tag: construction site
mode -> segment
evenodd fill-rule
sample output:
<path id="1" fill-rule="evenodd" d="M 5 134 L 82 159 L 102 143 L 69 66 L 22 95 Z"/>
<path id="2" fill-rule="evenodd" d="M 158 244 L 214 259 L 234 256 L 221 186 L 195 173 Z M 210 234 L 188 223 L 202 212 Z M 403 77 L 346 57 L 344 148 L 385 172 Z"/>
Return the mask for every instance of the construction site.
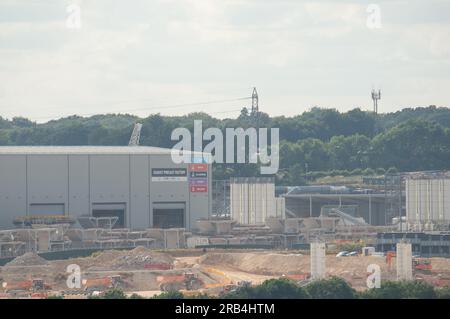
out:
<path id="1" fill-rule="evenodd" d="M 61 296 L 65 298 L 86 298 L 93 295 L 99 295 L 113 288 L 119 288 L 129 295 L 137 294 L 143 297 L 151 297 L 165 291 L 181 291 L 187 296 L 203 293 L 213 296 L 219 296 L 244 284 L 257 285 L 270 278 L 288 278 L 299 284 L 304 285 L 314 279 L 338 276 L 344 279 L 354 288 L 358 290 L 367 289 L 368 265 L 375 264 L 380 266 L 383 280 L 412 279 L 424 280 L 439 288 L 450 284 L 450 260 L 445 258 L 431 258 L 424 262 L 409 255 L 409 267 L 399 268 L 396 253 L 389 253 L 385 256 L 381 255 L 362 255 L 338 257 L 323 248 L 323 255 L 317 256 L 313 251 L 280 251 L 213 249 L 207 251 L 203 249 L 159 250 L 138 247 L 130 250 L 105 250 L 94 253 L 90 256 L 58 260 L 47 260 L 34 253 L 27 253 L 10 261 L 1 267 L 0 275 L 2 280 L 2 298 L 45 298 L 51 296 Z M 80 268 L 80 286 L 67 284 L 73 273 L 67 271 L 72 264 Z"/>
<path id="2" fill-rule="evenodd" d="M 319 216 L 303 217 L 291 217 L 294 211 L 286 209 L 286 196 L 276 197 L 274 183 L 270 178 L 234 178 L 224 189 L 229 191 L 213 198 L 220 202 L 230 204 L 222 213 L 197 220 L 191 230 L 183 228 L 149 228 L 138 230 L 117 227 L 119 216 L 80 216 L 76 219 L 63 215 L 37 215 L 14 218 L 15 228 L 0 231 L 2 298 L 45 298 L 51 296 L 61 296 L 65 298 L 87 298 L 93 295 L 99 295 L 113 288 L 119 288 L 129 295 L 137 294 L 143 297 L 150 297 L 166 291 L 180 291 L 188 296 L 202 293 L 216 297 L 246 284 L 257 285 L 270 278 L 287 278 L 304 286 L 313 280 L 335 276 L 341 277 L 357 290 L 367 289 L 368 265 L 380 265 L 382 280 L 416 279 L 426 281 L 436 287 L 450 286 L 450 260 L 448 256 L 448 232 L 443 229 L 446 218 L 436 219 L 433 225 L 441 230 L 430 230 L 430 221 L 417 220 L 417 215 L 412 219 L 400 218 L 398 223 L 395 218 L 389 225 L 372 225 L 360 214 L 358 205 L 330 205 L 329 201 L 322 205 Z M 73 265 L 76 265 L 79 276 L 77 286 L 74 278 Z M 417 226 L 427 224 L 428 229 L 418 233 Z M 438 241 L 433 236 L 440 236 Z M 214 208 L 221 204 L 216 202 Z M 431 212 L 425 216 L 433 216 Z"/>
<path id="3" fill-rule="evenodd" d="M 448 172 L 415 172 L 364 178 L 352 184 L 276 187 L 274 177 L 237 177 L 226 180 L 212 180 L 212 165 L 196 160 L 190 164 L 175 164 L 170 161 L 170 150 L 138 146 L 140 126 L 136 125 L 128 147 L 2 147 L 0 154 L 0 277 L 3 298 L 45 298 L 51 296 L 62 296 L 66 298 L 86 298 L 118 287 L 126 293 L 150 297 L 166 291 L 181 291 L 187 295 L 200 293 L 217 296 L 247 284 L 256 285 L 272 278 L 288 278 L 302 285 L 317 279 L 333 276 L 341 277 L 357 290 L 367 289 L 368 265 L 379 264 L 383 280 L 412 279 L 424 280 L 437 287 L 450 285 L 450 177 Z M 199 154 L 191 153 L 192 158 L 197 159 Z"/>

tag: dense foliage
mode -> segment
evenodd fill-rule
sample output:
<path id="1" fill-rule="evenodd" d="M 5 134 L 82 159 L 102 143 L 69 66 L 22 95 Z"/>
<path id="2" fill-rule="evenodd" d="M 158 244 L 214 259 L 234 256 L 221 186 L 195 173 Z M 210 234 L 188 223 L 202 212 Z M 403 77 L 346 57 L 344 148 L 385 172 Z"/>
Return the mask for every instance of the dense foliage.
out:
<path id="1" fill-rule="evenodd" d="M 317 280 L 306 286 L 306 290 L 313 299 L 352 299 L 357 298 L 357 293 L 352 287 L 348 285 L 346 281 L 338 277 L 334 277 L 327 279 Z"/>
<path id="2" fill-rule="evenodd" d="M 426 108 L 406 109 L 399 112 L 386 114 L 376 114 L 355 109 L 342 114 L 336 110 L 315 108 L 298 116 L 290 117 L 270 117 L 262 112 L 259 121 L 260 127 L 280 128 L 280 170 L 277 176 L 280 184 L 303 184 L 306 178 L 324 175 L 346 175 L 383 173 L 389 169 L 404 171 L 450 169 L 450 109 L 431 106 Z M 193 113 L 186 116 L 163 116 L 155 114 L 143 119 L 130 115 L 98 115 L 86 118 L 74 116 L 41 124 L 37 124 L 24 118 L 15 118 L 7 120 L 0 117 L 0 145 L 126 145 L 128 141 L 135 122 L 142 122 L 141 145 L 172 147 L 178 141 L 171 141 L 171 132 L 178 127 L 184 127 L 193 132 L 193 120 L 203 120 L 203 128 L 216 127 L 221 129 L 241 127 L 248 128 L 254 123 L 247 110 L 243 109 L 239 118 L 219 120 L 204 113 Z M 220 179 L 235 175 L 246 176 L 256 175 L 259 171 L 257 165 L 224 164 L 215 166 L 215 178 Z"/>
<path id="3" fill-rule="evenodd" d="M 346 281 L 338 277 L 330 277 L 332 278 L 315 281 L 304 286 L 299 286 L 294 282 L 285 278 L 268 280 L 259 285 L 255 286 L 245 285 L 223 295 L 219 298 L 230 299 L 437 299 L 450 299 L 450 287 L 440 288 L 435 288 L 426 282 L 420 281 L 386 281 L 382 282 L 381 287 L 358 292 L 351 287 Z M 188 298 L 192 299 L 201 298 L 208 298 L 206 294 L 202 294 L 191 296 L 184 296 L 180 291 L 169 291 L 155 296 L 151 299 L 181 299 Z M 116 288 L 106 292 L 103 296 L 96 297 L 93 299 L 127 299 L 126 295 L 121 291 Z M 132 295 L 129 299 L 145 299 L 136 295 Z"/>
<path id="4" fill-rule="evenodd" d="M 383 282 L 379 289 L 373 289 L 367 290 L 361 294 L 361 298 L 374 299 L 399 299 L 403 298 L 416 299 L 434 299 L 438 296 L 447 299 L 443 293 L 442 295 L 440 289 L 435 290 L 433 286 L 425 282 L 415 280 L 417 281 L 399 281 L 401 282 L 389 281 Z"/>
<path id="5" fill-rule="evenodd" d="M 293 283 L 293 282 L 286 279 L 271 279 L 264 282 L 260 285 L 256 286 L 245 285 L 239 288 L 235 291 L 229 293 L 223 296 L 223 298 L 240 299 L 306 299 L 310 297 L 307 291 L 302 287 L 300 287 Z"/>

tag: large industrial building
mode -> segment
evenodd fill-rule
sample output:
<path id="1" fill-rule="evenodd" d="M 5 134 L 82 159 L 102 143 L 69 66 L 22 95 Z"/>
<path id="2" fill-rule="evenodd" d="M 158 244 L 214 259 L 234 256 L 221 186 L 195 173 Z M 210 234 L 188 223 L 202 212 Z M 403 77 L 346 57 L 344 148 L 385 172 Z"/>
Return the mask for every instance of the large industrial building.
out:
<path id="1" fill-rule="evenodd" d="M 379 192 L 371 192 L 363 193 L 355 192 L 344 186 L 302 186 L 300 187 L 292 187 L 289 191 L 282 195 L 286 200 L 286 216 L 291 217 L 298 217 L 302 218 L 315 217 L 319 217 L 323 214 L 323 209 L 329 207 L 351 207 L 355 208 L 346 212 L 356 217 L 360 217 L 364 218 L 365 222 L 369 224 L 378 226 L 391 224 L 391 220 L 388 219 L 386 213 L 386 194 Z"/>
<path id="2" fill-rule="evenodd" d="M 104 217 L 113 216 L 119 217 L 116 226 L 134 229 L 179 227 L 189 229 L 195 228 L 195 220 L 209 217 L 212 203 L 211 196 L 211 166 L 206 164 L 176 164 L 172 161 L 170 149 L 138 146 L 111 147 L 99 146 L 77 146 L 63 147 L 59 146 L 15 147 L 0 147 L 0 229 L 12 228 L 14 219 L 22 216 L 45 215 L 63 215 L 75 218 L 82 216 Z"/>

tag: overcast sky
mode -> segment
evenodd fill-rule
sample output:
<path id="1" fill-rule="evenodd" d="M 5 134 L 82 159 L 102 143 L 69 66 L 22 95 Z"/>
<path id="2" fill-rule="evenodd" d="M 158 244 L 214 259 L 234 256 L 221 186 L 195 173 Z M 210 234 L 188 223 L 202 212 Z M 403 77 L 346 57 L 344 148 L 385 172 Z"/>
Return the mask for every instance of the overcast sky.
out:
<path id="1" fill-rule="evenodd" d="M 240 0 L 0 0 L 0 117 L 24 116 L 40 122 L 73 114 L 88 115 L 99 113 L 131 113 L 146 117 L 149 113 L 180 114 L 203 110 L 217 117 L 235 117 L 242 106 L 250 106 L 249 99 L 200 105 L 195 103 L 236 99 L 251 96 L 251 87 L 256 86 L 260 97 L 260 109 L 272 115 L 297 115 L 316 105 L 345 111 L 357 107 L 368 110 L 373 108 L 369 93 L 373 87 L 382 89 L 380 112 L 391 112 L 407 107 L 435 105 L 450 106 L 450 1 L 428 0 L 346 1 Z M 373 2 L 380 10 L 381 28 L 369 28 L 375 13 L 367 8 Z M 81 25 L 78 29 L 75 11 L 67 12 L 74 3 L 80 8 Z"/>

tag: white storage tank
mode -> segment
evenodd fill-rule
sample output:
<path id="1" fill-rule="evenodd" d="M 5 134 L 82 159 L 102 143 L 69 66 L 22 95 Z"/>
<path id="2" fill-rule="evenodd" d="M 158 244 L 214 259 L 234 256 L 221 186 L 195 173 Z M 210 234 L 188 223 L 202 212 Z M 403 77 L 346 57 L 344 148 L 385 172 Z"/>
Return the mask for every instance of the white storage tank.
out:
<path id="1" fill-rule="evenodd" d="M 241 224 L 264 224 L 266 219 L 270 217 L 277 217 L 277 211 L 275 195 L 275 187 L 273 178 L 263 177 L 259 177 L 253 178 L 248 177 L 244 178 L 232 178 L 230 184 L 231 218 Z M 282 210 L 280 207 L 280 214 Z"/>
<path id="2" fill-rule="evenodd" d="M 406 180 L 406 214 L 408 224 L 418 226 L 423 230 L 427 229 L 431 230 L 438 225 L 450 224 L 450 178 L 442 178 L 416 179 L 410 178 Z"/>

